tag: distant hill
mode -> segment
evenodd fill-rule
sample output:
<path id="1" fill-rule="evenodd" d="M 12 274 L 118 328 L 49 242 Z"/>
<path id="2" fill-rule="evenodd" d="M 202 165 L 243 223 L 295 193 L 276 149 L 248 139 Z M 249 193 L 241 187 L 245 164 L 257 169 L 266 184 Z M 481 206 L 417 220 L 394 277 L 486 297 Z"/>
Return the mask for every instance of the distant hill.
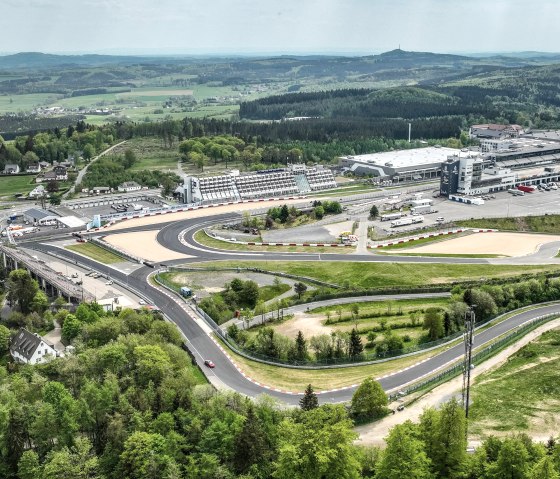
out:
<path id="1" fill-rule="evenodd" d="M 106 65 L 127 64 L 145 62 L 161 62 L 162 59 L 157 58 L 130 56 L 119 56 L 88 54 L 86 55 L 62 55 L 48 54 L 37 52 L 25 52 L 4 56 L 0 56 L 0 69 L 42 69 L 63 66 L 97 66 Z"/>

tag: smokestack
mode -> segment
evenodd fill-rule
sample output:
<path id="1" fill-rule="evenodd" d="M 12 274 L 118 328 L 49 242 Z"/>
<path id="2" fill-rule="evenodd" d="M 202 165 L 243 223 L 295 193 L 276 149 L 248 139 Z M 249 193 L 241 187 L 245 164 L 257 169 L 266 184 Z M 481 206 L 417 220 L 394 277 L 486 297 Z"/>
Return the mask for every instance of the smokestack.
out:
<path id="1" fill-rule="evenodd" d="M 408 123 L 408 141 L 410 144 L 411 140 L 411 123 Z"/>

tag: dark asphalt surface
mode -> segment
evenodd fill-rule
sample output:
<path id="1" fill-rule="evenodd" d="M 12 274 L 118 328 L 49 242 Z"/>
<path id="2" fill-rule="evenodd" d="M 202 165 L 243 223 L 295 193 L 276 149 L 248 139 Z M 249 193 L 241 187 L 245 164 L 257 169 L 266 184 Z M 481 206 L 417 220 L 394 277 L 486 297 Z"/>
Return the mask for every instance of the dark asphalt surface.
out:
<path id="1" fill-rule="evenodd" d="M 176 324 L 188 339 L 197 360 L 209 378 L 218 380 L 228 387 L 242 394 L 253 397 L 263 394 L 267 394 L 289 404 L 298 404 L 299 395 L 263 387 L 248 380 L 236 369 L 200 326 L 188 316 L 179 304 L 147 282 L 147 276 L 155 270 L 146 266 L 128 275 L 114 270 L 111 274 L 115 280 L 128 285 L 148 298 Z M 168 265 L 203 261 L 228 259 L 251 260 L 261 259 L 268 260 L 342 261 L 409 262 L 435 262 L 433 258 L 363 255 L 331 254 L 325 255 L 315 254 L 266 253 L 225 252 L 198 245 L 192 238 L 195 232 L 205 226 L 233 218 L 239 215 L 216 215 L 210 219 L 201 218 L 119 230 L 114 233 L 153 230 L 159 230 L 157 237 L 158 242 L 167 248 L 196 257 L 185 260 L 164 261 Z M 385 390 L 399 389 L 404 385 L 428 374 L 463 355 L 462 343 L 421 363 L 379 380 Z M 538 316 L 550 313 L 560 313 L 560 305 L 548 305 L 533 310 L 519 313 L 498 324 L 475 335 L 475 346 L 480 346 Z M 51 251 L 66 258 L 71 262 L 77 262 L 93 270 L 99 270 L 100 265 L 94 261 L 66 250 L 37 242 L 24 244 L 28 248 L 35 249 L 46 252 Z M 319 398 L 322 403 L 348 401 L 354 392 L 354 387 L 320 394 Z M 482 258 L 438 258 L 436 262 L 446 263 L 488 263 Z M 216 368 L 211 370 L 203 366 L 203 360 L 208 358 L 216 363 Z M 179 239 L 179 234 L 185 230 L 186 246 Z"/>

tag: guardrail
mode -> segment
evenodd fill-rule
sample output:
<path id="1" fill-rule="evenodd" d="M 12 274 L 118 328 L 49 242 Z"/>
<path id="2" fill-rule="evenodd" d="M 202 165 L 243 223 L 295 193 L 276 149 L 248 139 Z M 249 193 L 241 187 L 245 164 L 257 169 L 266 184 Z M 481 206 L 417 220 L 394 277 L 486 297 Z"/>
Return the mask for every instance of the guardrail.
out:
<path id="1" fill-rule="evenodd" d="M 472 364 L 478 364 L 512 343 L 518 338 L 522 336 L 546 322 L 556 318 L 560 317 L 559 313 L 550 313 L 552 314 L 543 315 L 533 319 L 518 327 L 513 331 L 495 342 L 474 353 L 472 357 Z M 463 372 L 464 366 L 462 362 L 460 362 L 424 380 L 417 382 L 406 388 L 402 388 L 397 392 L 392 393 L 388 395 L 389 401 L 394 400 L 403 395 L 409 394 L 424 389 L 431 388 L 452 378 Z"/>
<path id="2" fill-rule="evenodd" d="M 236 353 L 248 359 L 267 364 L 282 367 L 301 369 L 327 369 L 341 367 L 352 367 L 362 365 L 381 363 L 401 357 L 405 357 L 432 350 L 455 341 L 463 335 L 462 331 L 435 341 L 420 344 L 412 348 L 399 350 L 387 351 L 380 354 L 376 352 L 354 358 L 331 358 L 322 360 L 310 361 L 287 360 L 271 357 L 254 352 L 246 350 L 232 340 L 226 332 L 205 312 L 195 304 L 194 307 L 226 344 Z M 160 285 L 170 290 L 182 298 L 177 287 L 172 285 L 168 286 L 169 282 L 158 277 L 159 273 L 153 276 Z M 480 322 L 476 326 L 475 331 L 507 315 L 514 314 L 514 310 Z M 549 304 L 553 302 L 542 304 Z"/>

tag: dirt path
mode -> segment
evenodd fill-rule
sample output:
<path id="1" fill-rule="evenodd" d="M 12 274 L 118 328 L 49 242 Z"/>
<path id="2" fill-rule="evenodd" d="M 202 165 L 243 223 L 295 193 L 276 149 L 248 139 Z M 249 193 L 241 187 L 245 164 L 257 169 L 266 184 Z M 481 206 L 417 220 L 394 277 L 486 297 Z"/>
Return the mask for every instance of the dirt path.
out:
<path id="1" fill-rule="evenodd" d="M 384 445 L 384 439 L 392 427 L 408 420 L 417 422 L 424 409 L 428 407 L 435 407 L 461 392 L 462 384 L 462 376 L 459 376 L 434 389 L 423 396 L 404 410 L 374 423 L 354 428 L 359 435 L 358 444 L 371 445 Z M 560 319 L 556 319 L 541 326 L 529 333 L 518 341 L 483 363 L 473 370 L 471 378 L 475 379 L 483 373 L 496 368 L 505 363 L 509 357 L 530 342 L 536 339 L 546 331 L 560 327 Z M 535 436 L 535 440 L 541 440 L 557 434 L 557 431 L 548 431 L 540 430 Z M 481 442 L 477 440 L 471 443 L 475 445 Z"/>

